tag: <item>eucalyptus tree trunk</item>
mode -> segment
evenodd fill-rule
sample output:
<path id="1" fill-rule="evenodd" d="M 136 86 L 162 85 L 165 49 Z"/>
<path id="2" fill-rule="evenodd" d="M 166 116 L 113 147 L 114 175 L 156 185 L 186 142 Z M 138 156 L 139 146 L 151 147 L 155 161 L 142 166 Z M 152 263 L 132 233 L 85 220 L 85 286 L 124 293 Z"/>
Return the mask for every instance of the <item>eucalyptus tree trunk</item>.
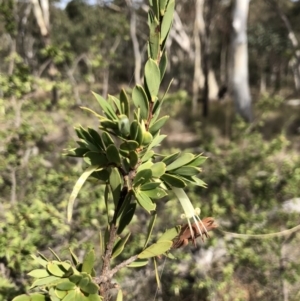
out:
<path id="1" fill-rule="evenodd" d="M 298 93 L 300 93 L 300 57 L 299 42 L 296 35 L 293 30 L 292 26 L 289 20 L 282 10 L 279 6 L 278 2 L 275 0 L 268 0 L 268 1 L 272 8 L 274 8 L 286 27 L 288 33 L 288 37 L 293 47 L 294 51 L 294 56 L 292 60 L 291 59 L 290 64 L 294 77 L 295 88 Z"/>
<path id="2" fill-rule="evenodd" d="M 235 3 L 233 11 L 232 32 L 232 39 L 231 43 L 232 53 L 232 73 L 231 77 L 233 97 L 236 109 L 236 110 L 245 120 L 250 122 L 252 119 L 252 101 L 250 93 L 248 75 L 248 63 L 247 28 L 247 20 L 249 5 L 250 0 L 235 0 Z"/>

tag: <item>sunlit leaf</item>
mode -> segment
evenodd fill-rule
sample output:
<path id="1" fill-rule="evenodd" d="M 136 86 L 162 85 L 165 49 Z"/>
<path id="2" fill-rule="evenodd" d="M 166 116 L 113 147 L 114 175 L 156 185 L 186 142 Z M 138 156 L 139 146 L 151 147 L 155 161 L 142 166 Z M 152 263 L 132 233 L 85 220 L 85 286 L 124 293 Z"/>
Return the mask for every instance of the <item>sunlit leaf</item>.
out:
<path id="1" fill-rule="evenodd" d="M 91 274 L 91 272 L 95 262 L 95 253 L 93 249 L 90 250 L 90 251 L 85 254 L 82 264 L 82 272 L 87 272 L 85 273 Z"/>
<path id="2" fill-rule="evenodd" d="M 152 202 L 152 200 L 143 192 L 142 191 L 138 192 L 135 191 L 135 195 L 138 202 L 140 206 L 144 208 L 145 210 L 149 212 L 155 210 L 156 206 L 156 204 Z"/>
<path id="3" fill-rule="evenodd" d="M 153 244 L 141 252 L 137 257 L 141 259 L 154 257 L 160 255 L 164 253 L 170 249 L 173 243 L 172 241 L 160 241 L 154 244 Z"/>
<path id="4" fill-rule="evenodd" d="M 126 266 L 129 267 L 135 268 L 142 267 L 148 264 L 149 260 L 147 259 L 136 259 L 136 260 L 128 265 Z"/>
<path id="5" fill-rule="evenodd" d="M 168 184 L 168 185 L 180 188 L 184 188 L 186 185 L 184 181 L 177 177 L 173 175 L 167 174 L 168 173 L 164 174 L 161 178 L 161 180 L 162 180 Z"/>
<path id="6" fill-rule="evenodd" d="M 87 179 L 95 170 L 99 168 L 99 166 L 91 166 L 87 168 L 77 181 L 70 196 L 68 203 L 67 212 L 67 218 L 68 222 L 70 222 L 72 217 L 73 208 L 74 202 L 80 190 Z"/>

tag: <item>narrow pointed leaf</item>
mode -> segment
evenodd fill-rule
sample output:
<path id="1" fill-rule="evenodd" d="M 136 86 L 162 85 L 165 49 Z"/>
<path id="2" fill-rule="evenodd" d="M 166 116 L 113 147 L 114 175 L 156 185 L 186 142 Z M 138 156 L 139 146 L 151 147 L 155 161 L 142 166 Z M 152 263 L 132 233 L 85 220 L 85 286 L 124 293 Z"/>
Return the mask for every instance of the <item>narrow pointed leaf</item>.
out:
<path id="1" fill-rule="evenodd" d="M 179 175 L 186 176 L 194 176 L 200 173 L 200 172 L 199 168 L 191 166 L 183 166 L 177 169 L 173 170 L 172 169 L 172 173 Z"/>
<path id="2" fill-rule="evenodd" d="M 90 250 L 90 251 L 85 254 L 82 265 L 82 272 L 87 272 L 85 273 L 91 274 L 91 272 L 95 262 L 95 253 L 93 249 Z"/>
<path id="3" fill-rule="evenodd" d="M 173 244 L 172 241 L 160 241 L 150 246 L 141 252 L 138 256 L 138 258 L 142 259 L 154 257 L 162 254 L 169 250 Z"/>
<path id="4" fill-rule="evenodd" d="M 167 5 L 168 0 L 161 0 L 159 1 L 160 9 L 160 15 L 163 16 L 165 12 L 166 8 L 166 3 Z"/>
<path id="5" fill-rule="evenodd" d="M 160 61 L 159 67 L 160 71 L 160 80 L 162 81 L 167 68 L 167 53 L 168 52 L 164 51 Z"/>
<path id="6" fill-rule="evenodd" d="M 161 142 L 165 139 L 166 135 L 156 135 L 151 143 L 147 148 L 148 152 L 149 151 L 154 147 L 159 146 Z"/>
<path id="7" fill-rule="evenodd" d="M 168 240 L 170 241 L 174 239 L 179 233 L 179 231 L 180 227 L 173 227 L 173 228 L 166 230 L 158 240 L 158 242 L 160 241 L 164 241 Z"/>
<path id="8" fill-rule="evenodd" d="M 38 263 L 41 265 L 46 268 L 46 267 L 48 263 L 49 262 L 44 259 L 33 254 L 29 255 Z"/>
<path id="9" fill-rule="evenodd" d="M 93 139 L 94 144 L 95 144 L 102 150 L 104 150 L 104 147 L 103 142 L 100 135 L 97 131 L 92 128 L 88 128 L 88 131 L 91 136 Z"/>
<path id="10" fill-rule="evenodd" d="M 131 233 L 129 232 L 125 237 L 120 239 L 117 243 L 113 249 L 112 258 L 115 258 L 122 253 L 123 250 L 129 237 L 130 237 Z"/>
<path id="11" fill-rule="evenodd" d="M 163 43 L 166 39 L 170 30 L 171 26 L 172 26 L 173 16 L 175 8 L 175 0 L 170 0 L 168 3 L 168 5 L 163 17 L 161 28 L 161 43 Z"/>
<path id="12" fill-rule="evenodd" d="M 120 93 L 120 99 L 122 111 L 123 115 L 124 114 L 128 117 L 130 117 L 129 114 L 130 113 L 129 108 L 129 100 L 125 90 L 123 88 Z"/>
<path id="13" fill-rule="evenodd" d="M 195 156 L 191 153 L 183 153 L 173 162 L 169 165 L 167 165 L 166 169 L 167 171 L 176 169 L 182 166 L 187 164 L 193 160 Z"/>
<path id="14" fill-rule="evenodd" d="M 33 288 L 37 286 L 46 286 L 53 285 L 60 282 L 62 278 L 54 276 L 47 276 L 49 277 L 42 278 L 34 281 L 30 288 L 30 289 Z"/>
<path id="15" fill-rule="evenodd" d="M 149 45 L 148 54 L 152 59 L 157 60 L 159 56 L 160 50 L 160 25 L 157 19 L 158 18 L 154 18 L 149 27 L 150 27 Z M 150 54 L 149 52 L 150 49 Z"/>
<path id="16" fill-rule="evenodd" d="M 102 140 L 106 148 L 110 145 L 114 144 L 114 142 L 112 138 L 107 132 L 103 132 L 102 135 Z"/>
<path id="17" fill-rule="evenodd" d="M 163 162 L 167 165 L 169 165 L 176 160 L 179 156 L 181 152 L 177 152 L 177 153 L 172 154 L 164 158 L 163 158 L 162 162 Z"/>
<path id="18" fill-rule="evenodd" d="M 122 113 L 121 104 L 119 99 L 113 96 L 108 94 L 108 100 L 113 103 L 114 103 L 118 112 L 117 113 L 117 114 L 121 114 Z"/>
<path id="19" fill-rule="evenodd" d="M 161 284 L 158 270 L 157 265 L 157 263 L 155 257 L 153 259 L 155 271 L 155 275 L 158 289 L 161 290 Z"/>
<path id="20" fill-rule="evenodd" d="M 142 267 L 148 264 L 149 260 L 147 259 L 136 259 L 136 260 L 128 265 L 126 266 L 128 267 L 135 268 Z"/>
<path id="21" fill-rule="evenodd" d="M 118 225 L 117 233 L 118 235 L 122 233 L 125 228 L 129 225 L 134 215 L 136 208 L 136 203 L 130 203 L 132 204 L 128 204 L 124 210 L 120 218 L 119 227 Z"/>
<path id="22" fill-rule="evenodd" d="M 36 278 L 42 278 L 50 276 L 49 272 L 45 269 L 36 269 L 27 274 L 30 276 Z"/>
<path id="23" fill-rule="evenodd" d="M 69 252 L 70 252 L 73 264 L 76 266 L 79 262 L 78 258 L 74 252 L 69 248 Z"/>
<path id="24" fill-rule="evenodd" d="M 95 170 L 99 168 L 99 166 L 91 166 L 87 168 L 87 169 L 80 177 L 77 181 L 74 187 L 68 202 L 67 212 L 67 216 L 68 222 L 70 222 L 72 217 L 73 208 L 74 202 L 80 190 L 87 179 Z"/>
<path id="25" fill-rule="evenodd" d="M 168 184 L 168 185 L 180 188 L 184 188 L 186 186 L 185 182 L 176 176 L 168 174 L 164 174 L 161 178 L 161 180 L 162 180 Z"/>
<path id="26" fill-rule="evenodd" d="M 93 92 L 92 92 L 94 96 L 95 96 L 103 111 L 106 115 L 106 116 L 112 120 L 116 120 L 117 118 L 117 116 L 110 104 L 101 96 L 100 95 Z"/>
<path id="27" fill-rule="evenodd" d="M 96 165 L 100 167 L 103 167 L 107 165 L 108 164 L 108 160 L 104 153 L 94 152 L 90 152 L 92 151 L 88 152 L 84 155 L 84 160 L 87 164 L 95 166 Z"/>
<path id="28" fill-rule="evenodd" d="M 200 155 L 199 155 L 194 158 L 196 159 L 193 159 L 189 164 L 188 162 L 187 166 L 193 166 L 197 167 L 203 164 L 207 159 L 207 157 Z"/>
<path id="29" fill-rule="evenodd" d="M 146 239 L 143 249 L 145 249 L 148 243 L 151 236 L 154 225 L 156 220 L 157 215 L 156 213 L 152 215 L 148 226 Z"/>
<path id="30" fill-rule="evenodd" d="M 152 182 L 144 184 L 143 184 L 140 189 L 143 191 L 152 190 L 158 187 L 160 184 L 159 182 Z"/>

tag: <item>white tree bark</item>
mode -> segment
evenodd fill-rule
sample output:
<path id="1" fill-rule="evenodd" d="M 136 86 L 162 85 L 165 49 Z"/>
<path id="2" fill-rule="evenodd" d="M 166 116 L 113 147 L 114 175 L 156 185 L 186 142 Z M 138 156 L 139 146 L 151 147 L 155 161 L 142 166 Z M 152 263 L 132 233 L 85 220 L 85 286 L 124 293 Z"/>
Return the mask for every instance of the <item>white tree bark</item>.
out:
<path id="1" fill-rule="evenodd" d="M 41 34 L 44 38 L 45 37 L 49 34 L 49 1 L 47 0 L 41 0 L 41 5 L 38 0 L 31 0 L 31 2 L 33 5 L 33 9 L 36 20 L 40 29 Z"/>
<path id="2" fill-rule="evenodd" d="M 252 102 L 250 93 L 248 75 L 248 57 L 247 34 L 247 20 L 250 0 L 235 0 L 235 3 L 233 11 L 232 34 L 232 40 L 231 44 L 232 48 L 232 89 L 235 106 L 238 113 L 244 118 L 248 121 L 252 121 L 252 109 L 251 102 Z"/>

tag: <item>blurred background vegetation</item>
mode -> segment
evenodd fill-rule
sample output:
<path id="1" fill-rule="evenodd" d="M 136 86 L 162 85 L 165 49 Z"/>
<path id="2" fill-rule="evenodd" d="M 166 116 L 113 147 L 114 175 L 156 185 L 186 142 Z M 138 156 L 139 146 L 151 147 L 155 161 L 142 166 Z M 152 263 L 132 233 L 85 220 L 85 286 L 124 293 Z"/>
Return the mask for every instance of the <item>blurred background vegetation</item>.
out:
<path id="1" fill-rule="evenodd" d="M 75 209 L 73 223 L 69 226 L 66 221 L 66 204 L 73 186 L 84 167 L 82 160 L 62 156 L 63 149 L 74 144 L 74 125 L 97 126 L 97 122 L 78 107 L 84 106 L 96 109 L 91 90 L 104 95 L 117 93 L 123 87 L 129 90 L 142 79 L 141 65 L 146 59 L 147 26 L 146 19 L 147 3 L 142 1 L 104 0 L 93 1 L 77 0 L 68 1 L 52 0 L 0 0 L 0 283 L 0 301 L 9 300 L 28 289 L 28 272 L 34 268 L 29 254 L 39 251 L 49 256 L 49 247 L 67 257 L 69 247 L 82 249 L 99 244 L 99 231 L 105 223 L 103 191 L 95 190 L 92 182 L 86 183 L 78 198 L 80 204 Z M 207 189 L 187 190 L 196 208 L 201 206 L 201 217 L 214 216 L 224 231 L 251 234 L 277 232 L 300 224 L 300 124 L 299 47 L 296 42 L 300 39 L 300 2 L 287 0 L 252 0 L 249 7 L 248 26 L 249 78 L 254 120 L 249 124 L 235 114 L 230 85 L 231 24 L 234 1 L 226 0 L 177 0 L 177 11 L 167 47 L 169 62 L 165 83 L 174 78 L 163 112 L 172 115 L 164 131 L 169 136 L 160 151 L 167 153 L 176 149 L 202 152 L 209 158 L 203 166 L 202 178 L 208 185 Z M 295 233 L 285 237 L 259 240 L 236 239 L 217 230 L 205 244 L 199 241 L 197 247 L 188 246 L 175 252 L 176 260 L 161 261 L 162 289 L 156 296 L 156 300 L 276 300 L 300 300 L 300 265 L 299 234 Z M 115 280 L 121 284 L 126 300 L 153 300 L 156 289 L 154 269 L 150 266 L 145 269 L 122 271 Z M 159 203 L 158 209 L 163 211 L 155 230 L 159 234 L 171 225 L 182 223 L 176 199 L 170 198 Z M 138 246 L 146 230 L 146 213 L 140 210 L 131 225 L 133 235 L 129 238 Z M 201 4 L 205 36 L 196 30 L 195 21 L 197 17 L 195 6 Z M 198 52 L 202 53 L 200 76 L 195 73 L 195 61 Z M 209 111 L 204 117 L 202 103 L 209 99 Z M 209 95 L 205 91 L 204 75 L 208 75 Z M 125 250 L 124 258 L 135 250 Z M 201 47 L 196 48 L 199 34 Z"/>

